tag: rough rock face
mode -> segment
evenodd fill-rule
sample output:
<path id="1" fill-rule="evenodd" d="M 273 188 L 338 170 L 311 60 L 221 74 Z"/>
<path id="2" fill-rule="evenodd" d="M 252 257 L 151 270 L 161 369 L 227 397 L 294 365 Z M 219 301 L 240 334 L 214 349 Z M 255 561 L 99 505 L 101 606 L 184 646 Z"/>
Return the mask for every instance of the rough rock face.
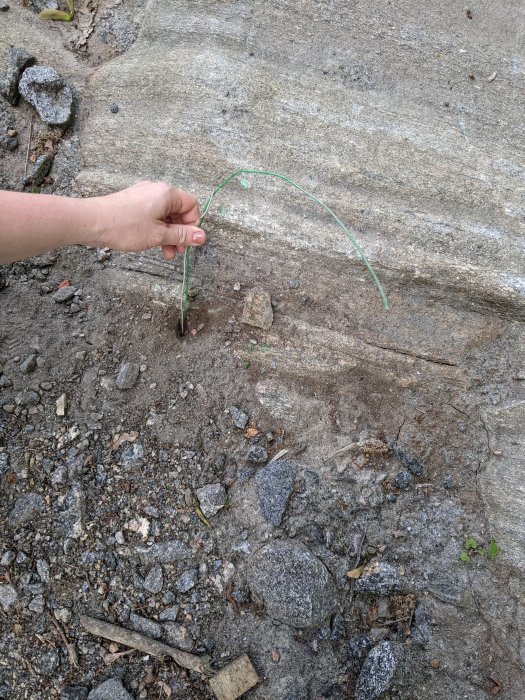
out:
<path id="1" fill-rule="evenodd" d="M 397 664 L 395 655 L 392 646 L 389 642 L 382 642 L 372 649 L 365 660 L 358 679 L 355 692 L 355 700 L 375 700 L 381 696 L 388 688 L 392 681 Z"/>
<path id="2" fill-rule="evenodd" d="M 257 472 L 255 479 L 260 506 L 264 517 L 270 522 L 276 526 L 280 525 L 292 490 L 296 471 L 295 465 L 290 460 L 277 460 L 269 464 Z"/>
<path id="3" fill-rule="evenodd" d="M 20 93 L 37 111 L 42 120 L 49 125 L 64 127 L 68 125 L 72 117 L 73 99 L 71 88 L 67 85 L 63 79 L 52 67 L 36 66 L 25 70 L 20 80 L 18 88 Z"/>
<path id="4" fill-rule="evenodd" d="M 317 627 L 330 615 L 336 604 L 334 583 L 330 574 L 322 562 L 301 542 L 289 541 L 276 541 L 264 546 L 253 555 L 249 563 L 248 574 L 249 584 L 253 594 L 262 600 L 267 614 L 276 620 L 300 628 Z"/>
<path id="5" fill-rule="evenodd" d="M 0 92 L 11 105 L 17 105 L 19 98 L 18 85 L 20 77 L 25 68 L 35 63 L 35 57 L 29 52 L 24 49 L 12 47 L 9 52 L 9 66 L 5 74 L 0 80 Z"/>

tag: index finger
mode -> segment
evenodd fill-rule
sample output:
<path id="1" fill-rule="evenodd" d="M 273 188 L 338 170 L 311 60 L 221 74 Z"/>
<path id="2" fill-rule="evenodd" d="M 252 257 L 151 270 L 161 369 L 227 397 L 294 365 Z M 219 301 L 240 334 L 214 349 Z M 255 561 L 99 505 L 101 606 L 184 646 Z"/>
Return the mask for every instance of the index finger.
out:
<path id="1" fill-rule="evenodd" d="M 170 205 L 171 203 L 169 215 L 171 216 L 175 215 L 179 217 L 184 224 L 189 224 L 196 223 L 200 216 L 200 209 L 196 198 L 190 193 L 178 188 L 172 188 L 170 192 L 171 196 Z"/>

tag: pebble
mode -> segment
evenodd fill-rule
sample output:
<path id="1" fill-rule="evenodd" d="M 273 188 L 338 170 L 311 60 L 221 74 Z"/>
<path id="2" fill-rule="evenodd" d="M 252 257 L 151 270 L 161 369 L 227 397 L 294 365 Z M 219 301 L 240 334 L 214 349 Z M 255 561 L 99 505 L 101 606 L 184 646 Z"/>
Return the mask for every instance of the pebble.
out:
<path id="1" fill-rule="evenodd" d="M 12 585 L 8 584 L 0 583 L 0 604 L 3 610 L 7 613 L 11 606 L 15 604 L 18 597 L 17 591 Z"/>
<path id="2" fill-rule="evenodd" d="M 277 540 L 269 543 L 257 551 L 248 561 L 248 581 L 253 595 L 264 603 L 267 614 L 273 619 L 293 627 L 306 628 L 320 626 L 332 613 L 336 604 L 335 584 L 332 577 L 322 562 L 301 542 L 288 540 Z"/>
<path id="3" fill-rule="evenodd" d="M 292 491 L 296 474 L 296 469 L 294 464 L 288 460 L 279 460 L 272 462 L 262 469 L 258 471 L 255 477 L 255 482 L 261 511 L 265 519 L 276 526 L 280 525 Z"/>
<path id="4" fill-rule="evenodd" d="M 241 289 L 241 284 L 239 282 L 235 282 L 237 283 L 234 283 L 233 288 L 234 291 L 240 291 Z"/>
<path id="5" fill-rule="evenodd" d="M 442 482 L 443 489 L 444 488 L 448 490 L 452 489 L 455 485 L 455 481 L 453 476 L 452 475 L 449 475 L 445 476 Z"/>
<path id="6" fill-rule="evenodd" d="M 89 693 L 88 700 L 134 700 L 132 696 L 126 690 L 123 685 L 121 680 L 116 678 L 111 678 L 100 685 Z"/>
<path id="7" fill-rule="evenodd" d="M 9 66 L 6 72 L 0 81 L 0 92 L 12 106 L 17 104 L 19 100 L 19 93 L 18 88 L 20 76 L 25 68 L 35 63 L 35 57 L 30 53 L 24 49 L 11 47 L 9 51 Z M 9 9 L 8 5 L 1 6 Z"/>
<path id="8" fill-rule="evenodd" d="M 63 303 L 70 300 L 74 297 L 75 291 L 75 287 L 71 286 L 66 286 L 59 289 L 52 295 L 52 299 L 57 303 Z"/>
<path id="9" fill-rule="evenodd" d="M 74 482 L 67 494 L 62 505 L 62 510 L 55 513 L 54 525 L 57 530 L 62 533 L 65 538 L 78 539 L 84 532 L 83 514 L 84 506 L 84 493 L 80 482 Z"/>
<path id="10" fill-rule="evenodd" d="M 147 636 L 154 638 L 159 638 L 161 635 L 161 627 L 158 623 L 131 612 L 129 619 L 130 626 L 136 631 Z"/>
<path id="11" fill-rule="evenodd" d="M 378 595 L 387 595 L 400 590 L 400 584 L 396 568 L 392 565 L 386 562 L 374 560 L 367 565 L 363 571 L 359 579 L 355 580 L 354 587 L 355 593 L 368 593 Z"/>
<path id="12" fill-rule="evenodd" d="M 119 112 L 119 107 L 116 103 L 112 103 L 111 107 L 110 108 L 111 113 L 116 114 Z"/>
<path id="13" fill-rule="evenodd" d="M 80 686 L 70 686 L 65 688 L 61 691 L 60 700 L 87 700 L 88 696 L 88 689 L 84 687 Z"/>
<path id="14" fill-rule="evenodd" d="M 51 649 L 40 654 L 38 660 L 37 667 L 39 674 L 48 677 L 53 676 L 59 667 L 60 659 L 59 653 L 57 649 Z"/>
<path id="15" fill-rule="evenodd" d="M 129 390 L 135 385 L 139 377 L 140 371 L 139 365 L 135 363 L 125 363 L 120 366 L 116 381 L 116 386 L 121 390 Z"/>
<path id="16" fill-rule="evenodd" d="M 395 476 L 394 481 L 394 485 L 398 488 L 402 490 L 407 490 L 411 488 L 414 480 L 412 474 L 408 471 L 401 471 Z"/>
<path id="17" fill-rule="evenodd" d="M 176 621 L 179 610 L 179 605 L 173 605 L 160 612 L 159 617 L 159 621 Z"/>
<path id="18" fill-rule="evenodd" d="M 271 302 L 271 295 L 267 291 L 260 288 L 254 288 L 246 293 L 243 309 L 241 321 L 245 324 L 267 330 L 271 328 L 273 321 L 273 310 Z"/>
<path id="19" fill-rule="evenodd" d="M 14 560 L 16 555 L 15 556 L 15 552 L 9 550 L 5 552 L 4 552 L 0 560 L 0 565 L 4 567 L 8 567 Z"/>
<path id="20" fill-rule="evenodd" d="M 248 422 L 248 417 L 243 411 L 233 406 L 228 409 L 228 410 L 235 426 L 240 429 L 244 429 Z"/>
<path id="21" fill-rule="evenodd" d="M 68 125 L 72 118 L 73 98 L 71 89 L 53 68 L 40 66 L 26 68 L 21 78 L 18 87 L 20 93 L 37 111 L 40 117 L 46 124 L 64 127 Z"/>
<path id="22" fill-rule="evenodd" d="M 18 527 L 28 522 L 37 516 L 40 512 L 44 510 L 44 501 L 41 495 L 34 492 L 25 494 L 17 499 L 14 506 L 9 515 L 8 522 L 11 527 Z"/>
<path id="23" fill-rule="evenodd" d="M 38 575 L 43 583 L 49 583 L 49 565 L 45 559 L 38 559 L 36 562 L 36 567 Z"/>
<path id="24" fill-rule="evenodd" d="M 194 646 L 194 641 L 188 630 L 183 626 L 175 622 L 168 622 L 163 625 L 163 637 L 168 644 L 185 651 L 191 651 Z"/>
<path id="25" fill-rule="evenodd" d="M 265 448 L 261 446 L 255 445 L 250 448 L 247 454 L 247 460 L 256 463 L 265 463 L 268 459 L 268 454 Z"/>
<path id="26" fill-rule="evenodd" d="M 191 558 L 192 552 L 190 548 L 182 542 L 177 540 L 169 540 L 161 543 L 156 543 L 149 547 L 140 546 L 136 548 L 136 552 L 145 564 L 152 563 L 157 563 L 165 564 L 175 562 L 186 559 Z"/>
<path id="27" fill-rule="evenodd" d="M 24 374 L 29 374 L 35 371 L 37 367 L 37 354 L 32 354 L 23 361 L 20 365 L 20 371 Z"/>
<path id="28" fill-rule="evenodd" d="M 49 154 L 42 154 L 37 158 L 35 162 L 30 164 L 27 175 L 24 179 L 24 186 L 32 185 L 34 187 L 38 187 L 43 183 L 51 168 L 53 161 L 53 157 Z"/>
<path id="29" fill-rule="evenodd" d="M 18 405 L 27 406 L 37 406 L 40 402 L 40 397 L 38 393 L 34 391 L 28 390 L 21 393 L 17 395 L 16 402 Z"/>
<path id="30" fill-rule="evenodd" d="M 62 416 L 62 417 L 66 415 L 66 407 L 67 397 L 65 393 L 63 393 L 56 401 L 56 415 L 58 416 Z"/>
<path id="31" fill-rule="evenodd" d="M 184 593 L 194 588 L 197 582 L 198 578 L 198 571 L 195 569 L 190 569 L 183 572 L 180 577 L 176 580 L 175 586 L 178 592 Z"/>
<path id="32" fill-rule="evenodd" d="M 150 570 L 145 579 L 144 584 L 144 588 L 148 591 L 153 594 L 157 594 L 161 592 L 163 587 L 163 571 L 161 565 L 154 565 Z"/>
<path id="33" fill-rule="evenodd" d="M 44 611 L 44 603 L 43 594 L 38 594 L 40 595 L 36 595 L 28 606 L 28 610 L 35 613 L 40 614 Z"/>
<path id="34" fill-rule="evenodd" d="M 375 700 L 381 696 L 390 686 L 392 682 L 397 663 L 392 645 L 389 641 L 384 641 L 373 648 L 369 653 L 364 663 L 358 678 L 354 695 L 355 700 Z"/>
<path id="35" fill-rule="evenodd" d="M 202 511 L 207 518 L 215 515 L 225 505 L 227 498 L 226 492 L 223 485 L 219 483 L 205 485 L 195 491 Z"/>
<path id="36" fill-rule="evenodd" d="M 10 8 L 11 7 L 7 4 L 0 4 L 0 12 L 7 12 Z"/>
<path id="37" fill-rule="evenodd" d="M 128 466 L 135 466 L 139 464 L 143 460 L 144 456 L 144 449 L 141 443 L 135 442 L 136 443 L 129 444 L 123 448 L 120 459 L 123 465 Z"/>

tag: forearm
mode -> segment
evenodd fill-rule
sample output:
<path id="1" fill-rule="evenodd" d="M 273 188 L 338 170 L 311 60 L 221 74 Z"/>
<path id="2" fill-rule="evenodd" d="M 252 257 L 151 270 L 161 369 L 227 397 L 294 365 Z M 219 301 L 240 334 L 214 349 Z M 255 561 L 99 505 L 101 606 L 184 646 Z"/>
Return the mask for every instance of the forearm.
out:
<path id="1" fill-rule="evenodd" d="M 88 199 L 80 199 L 50 195 L 0 191 L 0 265 L 34 256 L 62 246 L 80 244 L 96 244 L 100 235 L 98 198 Z"/>

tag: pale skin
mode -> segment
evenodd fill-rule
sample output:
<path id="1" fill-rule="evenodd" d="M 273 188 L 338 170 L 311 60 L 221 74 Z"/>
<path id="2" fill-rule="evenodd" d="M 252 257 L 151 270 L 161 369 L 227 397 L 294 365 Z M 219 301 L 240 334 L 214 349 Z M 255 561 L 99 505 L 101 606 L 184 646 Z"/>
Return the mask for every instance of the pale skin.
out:
<path id="1" fill-rule="evenodd" d="M 202 245 L 206 239 L 204 232 L 196 226 L 200 215 L 199 206 L 194 196 L 187 192 L 162 182 L 143 182 L 111 195 L 81 199 L 50 195 L 0 191 L 0 265 L 29 258 L 57 248 L 72 245 L 85 245 L 109 248 L 122 251 L 138 251 L 160 247 L 165 258 L 173 259 L 177 252 L 184 253 L 186 247 Z"/>

